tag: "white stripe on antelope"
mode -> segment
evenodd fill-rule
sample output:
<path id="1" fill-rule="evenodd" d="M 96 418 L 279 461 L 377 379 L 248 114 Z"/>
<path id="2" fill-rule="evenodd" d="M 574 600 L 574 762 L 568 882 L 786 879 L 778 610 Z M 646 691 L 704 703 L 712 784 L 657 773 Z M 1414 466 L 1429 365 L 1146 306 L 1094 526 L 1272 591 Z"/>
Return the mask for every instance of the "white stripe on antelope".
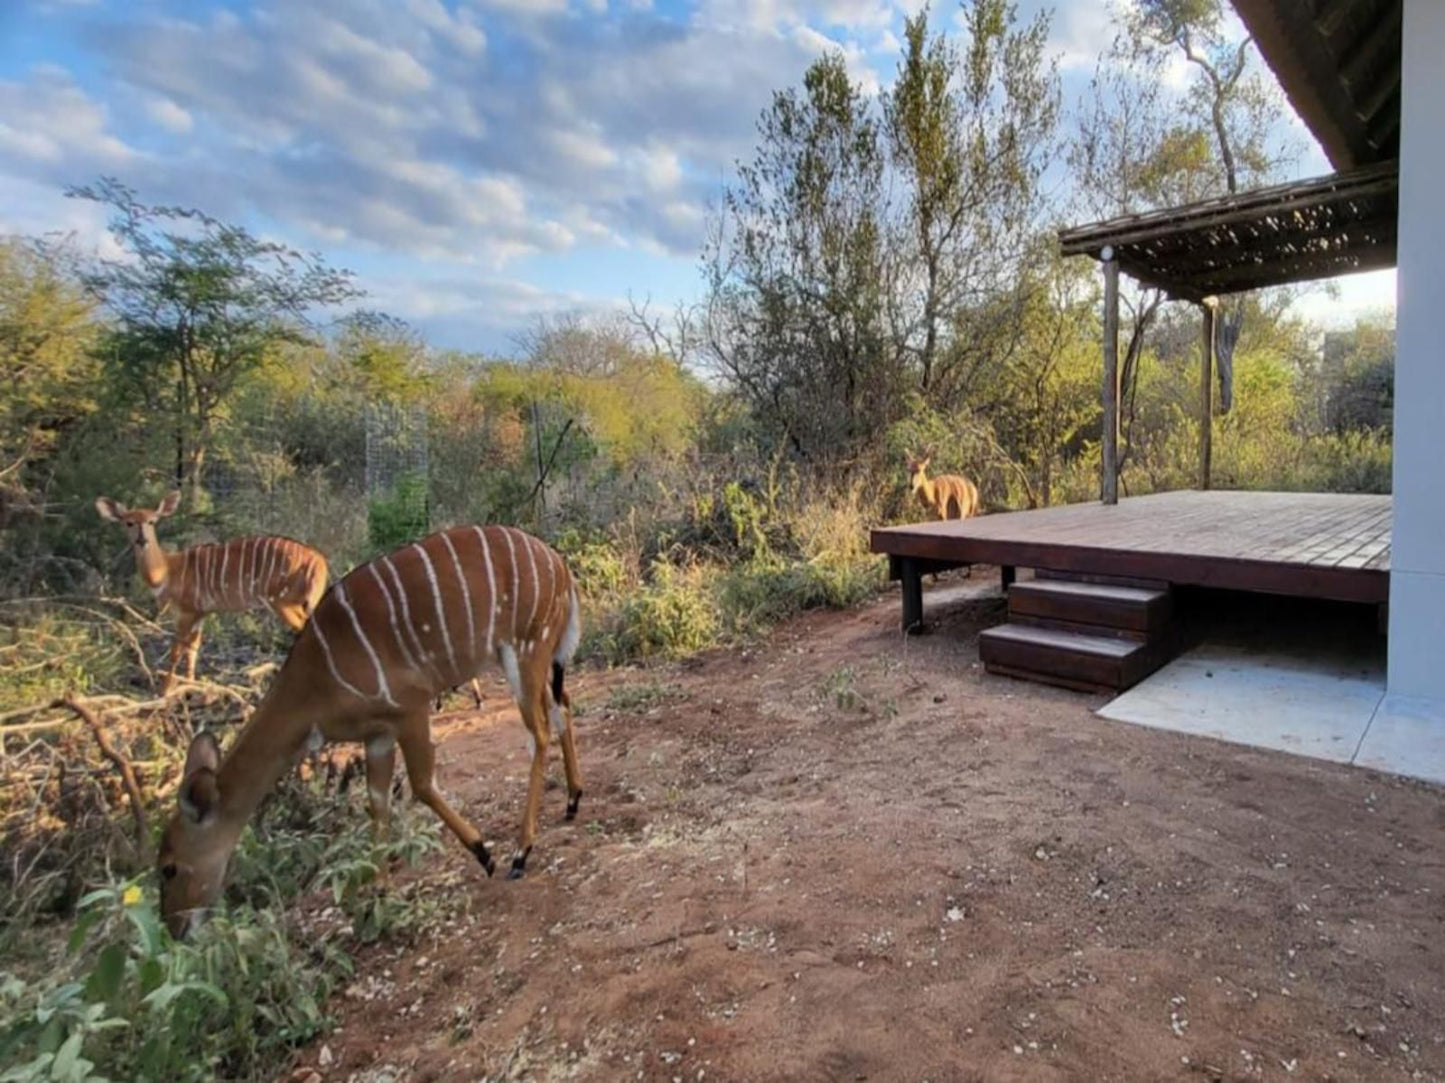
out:
<path id="1" fill-rule="evenodd" d="M 327 741 L 359 742 L 366 746 L 369 805 L 374 830 L 380 835 L 388 826 L 395 746 L 400 747 L 414 795 L 433 810 L 491 874 L 496 864 L 478 829 L 449 806 L 436 787 L 429 714 L 434 698 L 494 662 L 503 666 L 513 687 L 532 749 L 527 801 L 509 876 L 521 877 L 535 838 L 549 743 L 555 735 L 561 745 L 568 790 L 566 819 L 574 819 L 583 792 L 564 676 L 581 634 L 577 593 L 566 563 L 541 541 L 510 527 L 468 527 L 439 532 L 353 570 L 324 596 L 267 693 L 223 760 L 214 739 L 204 734 L 192 742 L 179 795 L 180 807 L 165 831 L 159 855 L 163 912 L 173 932 L 180 936 L 222 890 L 227 865 L 245 824 L 316 731 Z M 499 608 L 498 583 L 512 583 L 510 603 Z M 487 619 L 485 640 L 476 634 L 482 616 Z M 548 567 L 546 577 L 536 574 L 539 560 Z"/>
<path id="2" fill-rule="evenodd" d="M 175 610 L 176 629 L 162 691 L 171 688 L 183 653 L 187 663 L 187 679 L 194 679 L 203 619 L 212 612 L 238 611 L 266 606 L 294 631 L 299 631 L 314 612 L 326 588 L 328 572 L 325 559 L 319 551 L 287 538 L 266 535 L 241 537 L 224 543 L 199 545 L 177 552 L 167 551 L 158 541 L 155 524 L 176 511 L 180 494 L 172 492 L 154 509 L 131 509 L 105 496 L 95 500 L 101 517 L 122 524 L 134 550 L 138 572 L 162 604 Z M 270 555 L 269 569 L 263 576 L 260 555 Z"/>

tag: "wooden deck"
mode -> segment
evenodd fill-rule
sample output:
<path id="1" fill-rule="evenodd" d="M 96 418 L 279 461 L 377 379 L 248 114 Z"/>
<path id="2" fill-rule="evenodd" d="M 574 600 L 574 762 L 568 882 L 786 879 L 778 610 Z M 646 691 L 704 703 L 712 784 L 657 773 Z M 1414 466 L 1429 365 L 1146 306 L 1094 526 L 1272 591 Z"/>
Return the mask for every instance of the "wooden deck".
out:
<path id="1" fill-rule="evenodd" d="M 915 598 L 919 577 L 927 572 L 972 563 L 1000 564 L 1009 580 L 1013 568 L 1021 567 L 1364 603 L 1384 603 L 1388 597 L 1392 501 L 1389 495 L 1183 491 L 1123 499 L 1115 506 L 1092 503 L 876 529 L 870 535 L 871 550 L 889 555 L 893 576 L 904 581 L 905 627 L 921 618 L 921 602 Z"/>

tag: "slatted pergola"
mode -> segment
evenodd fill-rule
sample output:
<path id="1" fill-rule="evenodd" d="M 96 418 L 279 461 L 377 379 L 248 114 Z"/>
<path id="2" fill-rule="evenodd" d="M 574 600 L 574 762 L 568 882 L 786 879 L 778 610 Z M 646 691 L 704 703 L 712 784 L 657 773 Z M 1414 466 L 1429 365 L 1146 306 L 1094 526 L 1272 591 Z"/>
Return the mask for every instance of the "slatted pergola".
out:
<path id="1" fill-rule="evenodd" d="M 1090 255 L 1101 262 L 1105 277 L 1104 354 L 1103 502 L 1116 504 L 1119 424 L 1118 328 L 1119 324 L 1118 274 L 1122 270 L 1140 283 L 1162 289 L 1168 297 L 1200 305 L 1203 316 L 1200 488 L 1209 488 L 1216 298 L 1230 294 L 1393 266 L 1396 258 L 1398 164 L 1390 160 L 1343 172 L 1168 209 L 1125 216 L 1060 232 L 1063 255 Z"/>

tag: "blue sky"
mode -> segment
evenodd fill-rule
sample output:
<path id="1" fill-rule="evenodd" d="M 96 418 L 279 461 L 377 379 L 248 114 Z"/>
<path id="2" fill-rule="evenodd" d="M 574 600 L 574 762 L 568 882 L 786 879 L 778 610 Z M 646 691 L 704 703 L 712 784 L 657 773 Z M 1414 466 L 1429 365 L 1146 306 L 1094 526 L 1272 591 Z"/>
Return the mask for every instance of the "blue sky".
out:
<path id="1" fill-rule="evenodd" d="M 794 83 L 823 49 L 842 48 L 857 78 L 876 87 L 892 80 L 902 20 L 921 0 L 281 0 L 0 0 L 0 232 L 75 231 L 86 244 L 106 245 L 98 209 L 60 197 L 63 186 L 115 174 L 150 200 L 193 205 L 326 255 L 359 273 L 374 305 L 413 321 L 443 346 L 503 351 L 534 314 L 623 304 L 629 290 L 663 305 L 694 296 L 698 290 L 697 254 L 709 202 L 752 146 L 756 117 L 773 89 Z M 1057 0 L 1052 43 L 1062 67 L 1066 103 L 1076 101 L 1111 33 L 1105 0 Z M 1393 298 L 1393 272 L 1344 280 L 1337 299 L 1320 294 L 1303 302 L 1310 314 L 1336 320 Z M 1325 172 L 1325 161 L 1312 143 L 1296 169 L 1301 176 Z M 935 3 L 934 22 L 951 23 L 957 7 Z M 1020 0 L 1027 17 L 1043 0 Z"/>

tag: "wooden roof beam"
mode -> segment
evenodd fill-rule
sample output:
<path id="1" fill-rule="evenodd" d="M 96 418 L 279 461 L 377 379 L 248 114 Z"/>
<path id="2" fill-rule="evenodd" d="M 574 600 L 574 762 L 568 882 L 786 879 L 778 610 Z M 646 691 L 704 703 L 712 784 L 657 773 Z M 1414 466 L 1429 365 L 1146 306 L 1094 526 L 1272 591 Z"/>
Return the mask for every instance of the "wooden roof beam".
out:
<path id="1" fill-rule="evenodd" d="M 1196 280 L 1197 288 L 1207 293 L 1229 294 L 1294 282 L 1309 281 L 1393 266 L 1396 258 L 1396 243 L 1392 240 L 1367 247 L 1322 257 L 1278 261 L 1274 263 L 1230 268 L 1213 275 L 1202 276 Z"/>
<path id="2" fill-rule="evenodd" d="M 1359 39 L 1347 55 L 1341 58 L 1339 69 L 1341 79 L 1348 87 L 1352 97 L 1357 96 L 1362 81 L 1382 55 L 1392 54 L 1395 59 L 1394 67 L 1398 76 L 1401 51 L 1401 42 L 1403 15 L 1403 5 L 1396 5 L 1391 7 L 1366 35 Z"/>
<path id="3" fill-rule="evenodd" d="M 1204 295 L 1185 282 L 1161 273 L 1138 260 L 1128 253 L 1115 248 L 1115 257 L 1121 269 L 1138 282 L 1146 286 L 1161 289 L 1172 298 L 1197 302 L 1202 301 Z"/>
<path id="4" fill-rule="evenodd" d="M 1282 214 L 1340 201 L 1378 195 L 1397 190 L 1399 177 L 1393 170 L 1359 181 L 1345 181 L 1319 186 L 1286 186 L 1300 192 L 1270 190 L 1267 199 L 1254 192 L 1234 199 L 1224 199 L 1142 216 L 1071 229 L 1060 232 L 1061 251 L 1064 255 L 1093 254 L 1105 245 L 1124 245 L 1257 220 L 1273 214 Z"/>
<path id="5" fill-rule="evenodd" d="M 1313 21 L 1315 29 L 1323 36 L 1327 38 L 1332 37 L 1343 23 L 1346 17 L 1355 6 L 1355 0 L 1326 0 L 1318 10 Z"/>
<path id="6" fill-rule="evenodd" d="M 1398 98 L 1401 87 L 1401 72 L 1398 62 L 1382 71 L 1381 73 L 1362 99 L 1356 99 L 1355 117 L 1368 124 L 1373 121 L 1385 106 L 1395 99 L 1398 113 Z"/>

